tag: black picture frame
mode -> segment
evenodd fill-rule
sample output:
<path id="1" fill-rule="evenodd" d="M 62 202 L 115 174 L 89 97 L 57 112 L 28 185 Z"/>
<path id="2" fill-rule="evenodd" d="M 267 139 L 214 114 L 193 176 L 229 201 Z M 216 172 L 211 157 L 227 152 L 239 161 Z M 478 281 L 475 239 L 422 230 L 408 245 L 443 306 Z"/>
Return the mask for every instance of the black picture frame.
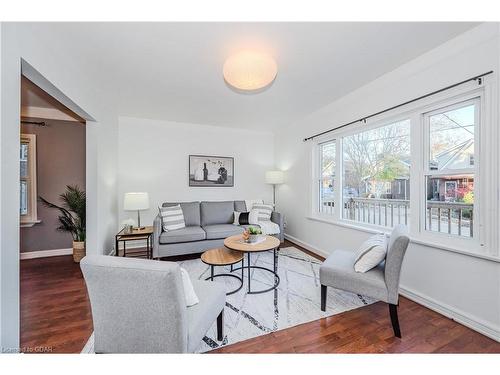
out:
<path id="1" fill-rule="evenodd" d="M 234 158 L 225 156 L 197 155 L 189 155 L 188 178 L 188 183 L 190 187 L 234 187 Z"/>

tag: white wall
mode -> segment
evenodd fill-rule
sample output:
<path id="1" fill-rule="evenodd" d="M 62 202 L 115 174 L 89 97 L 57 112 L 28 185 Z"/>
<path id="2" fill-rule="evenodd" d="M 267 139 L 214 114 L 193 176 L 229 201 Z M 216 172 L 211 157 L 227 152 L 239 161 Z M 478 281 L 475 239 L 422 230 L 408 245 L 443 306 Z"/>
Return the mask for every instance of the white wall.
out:
<path id="1" fill-rule="evenodd" d="M 93 77 L 87 72 L 82 60 L 65 52 L 65 46 L 58 42 L 50 31 L 50 25 L 22 23 L 1 23 L 1 104 L 0 157 L 2 162 L 0 168 L 1 197 L 0 202 L 1 213 L 0 242 L 0 334 L 0 347 L 5 348 L 17 348 L 19 344 L 19 172 L 18 160 L 20 105 L 20 87 L 21 59 L 25 60 L 35 68 L 49 81 L 98 121 L 87 125 L 87 168 L 86 187 L 88 196 L 87 205 L 87 253 L 101 253 L 113 243 L 113 235 L 117 227 L 116 206 L 117 118 L 99 95 L 99 82 L 93 82 Z"/>
<path id="2" fill-rule="evenodd" d="M 321 109 L 302 120 L 290 125 L 289 129 L 276 137 L 276 166 L 287 171 L 287 182 L 278 189 L 278 209 L 284 213 L 287 219 L 287 235 L 326 255 L 336 248 L 355 248 L 369 233 L 359 230 L 316 221 L 307 218 L 311 213 L 311 177 L 312 159 L 311 144 L 301 141 L 305 137 L 405 101 L 464 79 L 492 70 L 496 72 L 495 83 L 498 83 L 499 53 L 499 24 L 484 24 L 429 52 Z M 500 340 L 500 263 L 421 245 L 411 244 L 404 263 L 401 282 L 403 292 L 415 299 L 487 334 Z M 498 126 L 497 120 L 492 125 Z M 406 323 L 402 322 L 403 330 Z"/>
<path id="3" fill-rule="evenodd" d="M 0 146 L 2 143 L 3 135 L 1 123 L 2 117 L 2 98 L 3 98 L 1 89 L 2 85 L 2 66 L 3 68 L 2 59 L 3 52 L 2 43 L 2 28 L 0 23 Z M 0 274 L 0 347 L 3 347 L 2 332 L 3 334 L 3 311 L 4 307 L 3 304 L 5 303 L 1 297 L 1 295 L 3 288 L 3 278 Z M 3 200 L 0 198 L 0 228 L 4 227 L 3 226 Z M 0 197 L 2 196 L 2 191 L 3 179 L 1 171 L 0 173 Z M 4 254 L 0 253 L 0 273 L 3 269 L 3 255 Z M 3 161 L 2 153 L 0 150 L 0 167 Z M 0 250 L 2 245 L 0 238 Z M 1 228 L 0 231 L 1 234 Z"/>
<path id="4" fill-rule="evenodd" d="M 142 119 L 126 117 L 119 117 L 119 128 L 118 147 L 119 153 L 118 186 L 119 222 L 128 217 L 135 219 L 137 214 L 123 211 L 123 193 L 134 191 L 145 191 L 149 193 L 151 210 L 141 213 L 141 224 L 150 225 L 158 212 L 157 208 L 162 202 L 171 201 L 231 200 L 240 199 L 263 199 L 269 203 L 272 199 L 272 187 L 264 182 L 265 171 L 274 167 L 274 138 L 272 133 L 261 132 L 204 125 Z M 234 187 L 188 187 L 188 156 L 191 154 L 225 156 L 234 157 L 235 178 Z"/>

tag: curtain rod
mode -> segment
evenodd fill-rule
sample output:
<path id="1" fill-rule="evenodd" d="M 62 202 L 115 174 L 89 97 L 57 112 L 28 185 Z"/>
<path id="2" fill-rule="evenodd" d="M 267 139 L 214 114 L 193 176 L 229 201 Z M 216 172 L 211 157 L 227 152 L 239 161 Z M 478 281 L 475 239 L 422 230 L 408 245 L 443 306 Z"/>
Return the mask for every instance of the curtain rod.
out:
<path id="1" fill-rule="evenodd" d="M 44 127 L 45 125 L 46 127 L 46 123 L 43 121 L 38 122 L 36 121 L 31 121 L 21 120 L 21 123 L 28 124 L 36 125 Z"/>
<path id="2" fill-rule="evenodd" d="M 363 121 L 364 123 L 368 119 L 389 111 L 393 110 L 411 103 L 456 87 L 463 84 L 467 83 L 471 81 L 477 81 L 480 86 L 482 83 L 483 77 L 489 75 L 493 73 L 493 71 L 489 71 L 487 72 L 470 78 L 446 87 L 440 89 L 421 96 L 391 107 L 358 119 L 334 128 L 318 133 L 303 139 L 304 142 L 308 141 L 320 136 L 334 131 L 354 124 Z"/>

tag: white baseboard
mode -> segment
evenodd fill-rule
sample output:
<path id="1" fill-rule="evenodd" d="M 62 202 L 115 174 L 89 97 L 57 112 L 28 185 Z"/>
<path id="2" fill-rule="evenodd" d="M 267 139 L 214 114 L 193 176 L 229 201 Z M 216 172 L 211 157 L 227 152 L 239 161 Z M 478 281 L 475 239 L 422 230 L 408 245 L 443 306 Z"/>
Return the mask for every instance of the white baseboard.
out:
<path id="1" fill-rule="evenodd" d="M 329 253 L 326 252 L 308 243 L 302 241 L 297 238 L 285 233 L 284 235 L 286 239 L 318 255 L 324 258 L 328 257 Z"/>
<path id="2" fill-rule="evenodd" d="M 401 285 L 399 294 L 407 298 L 455 321 L 467 327 L 499 342 L 500 342 L 500 327 L 496 327 L 490 323 L 464 312 L 444 303 L 439 302 L 432 298 L 412 290 Z M 312 252 L 325 258 L 330 254 L 312 245 L 298 239 L 285 233 L 285 238 L 294 243 Z"/>
<path id="3" fill-rule="evenodd" d="M 72 255 L 73 253 L 73 249 L 71 248 L 67 248 L 63 249 L 59 249 L 45 250 L 29 252 L 21 252 L 20 254 L 20 258 L 21 260 L 38 258 L 48 257 L 59 256 L 68 255 Z"/>
<path id="4" fill-rule="evenodd" d="M 400 286 L 400 295 L 401 295 L 409 299 L 453 320 L 498 342 L 500 342 L 500 327 L 496 327 L 469 314 L 446 304 L 437 301 L 430 297 L 421 294 L 403 286 Z"/>

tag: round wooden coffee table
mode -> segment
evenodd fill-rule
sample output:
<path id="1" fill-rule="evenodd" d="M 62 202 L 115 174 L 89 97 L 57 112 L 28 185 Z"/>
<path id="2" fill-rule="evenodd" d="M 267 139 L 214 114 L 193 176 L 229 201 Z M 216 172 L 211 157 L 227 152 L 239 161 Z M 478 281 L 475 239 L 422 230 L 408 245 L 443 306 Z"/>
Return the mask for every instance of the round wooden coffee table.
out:
<path id="1" fill-rule="evenodd" d="M 280 245 L 280 241 L 275 237 L 267 235 L 264 241 L 254 244 L 244 242 L 242 235 L 236 235 L 226 238 L 224 241 L 224 245 L 228 248 L 239 252 L 247 254 L 247 266 L 244 265 L 242 260 L 242 267 L 234 269 L 234 271 L 242 269 L 242 275 L 245 268 L 247 269 L 248 275 L 248 294 L 256 294 L 268 292 L 277 288 L 280 282 L 278 271 L 277 251 L 279 250 Z M 274 276 L 274 284 L 272 287 L 262 290 L 252 291 L 251 286 L 251 269 L 260 269 L 272 273 Z M 268 268 L 260 266 L 251 265 L 251 254 L 261 252 L 270 251 L 273 250 L 273 268 L 272 270 Z"/>
<path id="2" fill-rule="evenodd" d="M 230 295 L 235 293 L 239 291 L 243 286 L 243 274 L 244 258 L 243 253 L 223 247 L 221 248 L 217 248 L 205 251 L 202 255 L 201 259 L 205 264 L 210 265 L 211 271 L 211 275 L 204 280 L 212 280 L 216 277 L 232 277 L 238 279 L 240 282 L 240 286 L 236 289 L 226 293 L 226 295 Z M 231 273 L 236 269 L 233 269 L 233 265 L 242 261 L 242 266 L 237 269 L 243 269 L 242 270 L 241 277 L 236 275 L 237 274 L 229 273 L 214 274 L 214 270 L 215 266 L 231 266 Z"/>

